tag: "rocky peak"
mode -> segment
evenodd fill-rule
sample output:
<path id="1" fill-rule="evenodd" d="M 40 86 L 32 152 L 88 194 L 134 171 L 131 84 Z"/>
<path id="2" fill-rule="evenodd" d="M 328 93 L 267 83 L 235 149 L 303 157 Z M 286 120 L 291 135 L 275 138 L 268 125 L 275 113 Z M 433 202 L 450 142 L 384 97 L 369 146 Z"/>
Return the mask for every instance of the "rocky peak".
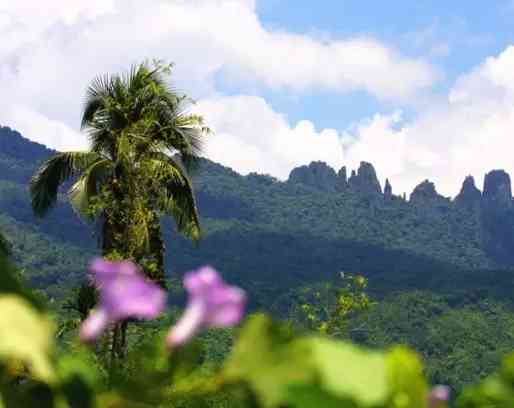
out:
<path id="1" fill-rule="evenodd" d="M 348 181 L 349 187 L 354 190 L 362 193 L 381 194 L 382 190 L 376 174 L 376 172 L 372 164 L 367 162 L 361 162 L 357 173 L 354 171 L 352 171 L 352 175 Z"/>
<path id="2" fill-rule="evenodd" d="M 459 194 L 455 198 L 455 203 L 459 206 L 469 207 L 473 207 L 479 204 L 481 200 L 482 194 L 480 190 L 476 186 L 474 178 L 471 176 L 467 176 L 463 183 Z"/>
<path id="3" fill-rule="evenodd" d="M 429 181 L 430 180 L 425 180 L 414 188 L 414 189 L 410 196 L 410 202 L 414 204 L 431 204 L 441 200 L 445 200 L 445 198 L 437 193 L 434 183 Z"/>
<path id="4" fill-rule="evenodd" d="M 494 170 L 485 175 L 484 183 L 483 202 L 488 206 L 500 208 L 509 208 L 513 206 L 511 180 L 509 174 L 503 170 Z"/>
<path id="5" fill-rule="evenodd" d="M 347 170 L 346 166 L 344 166 L 338 171 L 337 175 L 336 186 L 336 191 L 343 192 L 341 191 L 346 191 L 348 187 L 348 183 Z"/>
<path id="6" fill-rule="evenodd" d="M 384 195 L 386 199 L 388 199 L 392 198 L 392 187 L 389 181 L 389 179 L 386 179 L 384 190 Z"/>
<path id="7" fill-rule="evenodd" d="M 320 161 L 315 161 L 306 166 L 306 165 L 298 167 L 292 170 L 289 177 L 288 182 L 293 183 L 300 183 L 324 191 L 335 191 L 336 187 L 337 176 L 334 170 L 324 162 Z"/>

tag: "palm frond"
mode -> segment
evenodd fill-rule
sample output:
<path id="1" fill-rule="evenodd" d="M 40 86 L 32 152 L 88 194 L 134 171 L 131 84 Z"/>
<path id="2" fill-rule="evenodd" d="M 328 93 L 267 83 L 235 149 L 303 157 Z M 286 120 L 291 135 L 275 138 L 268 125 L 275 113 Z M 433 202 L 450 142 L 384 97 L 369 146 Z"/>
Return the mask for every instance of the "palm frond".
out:
<path id="1" fill-rule="evenodd" d="M 81 123 L 81 129 L 83 129 L 90 125 L 98 111 L 105 108 L 106 100 L 111 93 L 112 95 L 111 86 L 111 78 L 107 75 L 96 77 L 91 83 L 86 91 L 86 95 Z"/>
<path id="2" fill-rule="evenodd" d="M 77 175 L 86 169 L 95 162 L 102 159 L 102 156 L 94 152 L 64 152 L 57 154 L 45 162 L 38 170 L 32 178 L 30 185 L 30 192 L 33 210 L 36 215 L 40 217 L 44 216 L 52 206 L 56 204 L 59 187 L 66 181 L 72 177 Z"/>
<path id="3" fill-rule="evenodd" d="M 181 156 L 185 166 L 189 169 L 191 164 L 193 164 L 203 151 L 203 143 L 205 136 L 209 133 L 209 129 L 203 126 L 203 120 L 200 116 L 194 115 L 184 115 L 179 112 L 172 112 L 165 107 L 161 106 L 158 112 L 158 120 L 156 121 L 154 134 L 152 136 L 153 139 L 171 152 L 178 152 Z"/>
<path id="4" fill-rule="evenodd" d="M 83 173 L 77 181 L 71 188 L 68 193 L 70 198 L 70 202 L 75 211 L 81 216 L 88 218 L 87 211 L 92 198 L 98 194 L 98 185 L 107 179 L 108 176 L 112 170 L 112 162 L 106 159 L 101 159 L 90 165 Z"/>
<path id="5" fill-rule="evenodd" d="M 192 183 L 188 176 L 186 171 L 176 159 L 163 154 L 155 153 L 154 158 L 156 161 L 155 180 L 161 187 L 159 191 L 160 197 L 160 210 L 166 214 L 171 215 L 175 221 L 179 232 L 195 240 L 201 239 L 201 228 L 199 216 L 195 198 Z"/>

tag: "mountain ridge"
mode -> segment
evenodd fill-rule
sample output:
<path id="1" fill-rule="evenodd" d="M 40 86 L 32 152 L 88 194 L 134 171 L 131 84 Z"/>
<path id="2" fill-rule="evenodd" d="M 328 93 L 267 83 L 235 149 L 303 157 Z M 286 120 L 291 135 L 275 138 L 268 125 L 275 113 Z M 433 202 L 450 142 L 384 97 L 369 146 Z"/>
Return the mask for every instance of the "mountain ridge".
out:
<path id="1" fill-rule="evenodd" d="M 352 188 L 360 192 L 379 193 L 384 194 L 387 187 L 392 194 L 392 185 L 387 178 L 383 191 L 372 163 L 361 161 L 357 170 L 352 170 L 350 177 L 347 177 L 347 166 L 342 166 L 337 173 L 334 168 L 322 161 L 313 161 L 308 164 L 298 166 L 292 169 L 287 180 L 281 181 L 267 174 L 251 173 L 245 176 L 227 166 L 213 162 L 205 157 L 201 160 L 212 163 L 241 177 L 259 177 L 266 178 L 277 183 L 298 183 L 326 191 L 342 192 Z M 474 187 L 479 193 L 493 201 L 499 200 L 503 205 L 514 206 L 514 198 L 512 194 L 512 184 L 510 174 L 502 169 L 494 169 L 485 174 L 483 190 L 477 189 L 473 176 L 467 176 L 463 181 L 460 193 L 456 194 L 453 199 L 439 195 L 435 184 L 427 179 L 415 186 L 410 196 L 428 183 L 432 183 L 434 191 L 439 197 L 457 201 L 460 195 L 466 194 L 467 189 Z M 0 125 L 0 155 L 8 156 L 22 161 L 31 160 L 42 161 L 52 156 L 57 151 L 37 142 L 32 141 L 26 138 L 17 131 L 8 127 Z M 430 191 L 431 198 L 436 196 Z"/>
<path id="2" fill-rule="evenodd" d="M 429 181 L 422 182 L 412 200 L 393 195 L 391 183 L 382 191 L 373 167 L 369 162 L 348 178 L 345 167 L 336 172 L 323 162 L 300 167 L 287 181 L 280 181 L 270 176 L 253 173 L 243 176 L 229 168 L 202 158 L 193 178 L 205 236 L 197 248 L 187 240 L 177 235 L 170 220 L 163 220 L 168 251 L 166 260 L 169 273 L 173 275 L 207 263 L 212 264 L 236 281 L 279 283 L 286 285 L 299 284 L 310 279 L 328 279 L 341 270 L 363 273 L 382 288 L 404 285 L 454 285 L 453 280 L 466 276 L 467 270 L 493 270 L 514 265 L 514 215 L 511 196 L 508 201 L 507 173 L 494 171 L 487 178 L 487 194 L 480 192 L 472 180 L 466 179 L 460 192 L 453 200 L 440 196 Z M 0 213 L 5 215 L 3 223 L 9 227 L 18 260 L 27 271 L 28 276 L 45 285 L 74 285 L 85 269 L 86 257 L 78 259 L 76 265 L 68 263 L 64 272 L 59 265 L 65 245 L 72 245 L 90 256 L 98 252 L 94 225 L 89 225 L 78 219 L 62 195 L 56 208 L 44 220 L 38 220 L 32 215 L 27 184 L 38 165 L 55 152 L 23 138 L 19 133 L 0 127 Z M 23 234 L 28 228 L 41 236 L 41 251 L 51 253 L 42 265 L 34 256 L 28 261 L 23 258 Z M 318 177 L 324 179 L 323 183 L 315 184 Z"/>

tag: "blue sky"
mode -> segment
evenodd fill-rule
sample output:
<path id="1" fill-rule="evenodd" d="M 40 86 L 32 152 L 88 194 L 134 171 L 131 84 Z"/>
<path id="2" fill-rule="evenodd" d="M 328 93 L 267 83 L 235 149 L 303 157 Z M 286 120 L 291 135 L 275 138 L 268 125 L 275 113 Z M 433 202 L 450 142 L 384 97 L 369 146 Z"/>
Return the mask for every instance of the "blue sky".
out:
<path id="1" fill-rule="evenodd" d="M 262 0 L 257 3 L 257 11 L 264 25 L 268 28 L 344 39 L 355 36 L 371 36 L 394 46 L 407 55 L 428 58 L 443 71 L 444 77 L 434 90 L 445 93 L 460 74 L 479 64 L 488 56 L 497 54 L 514 41 L 514 1 L 502 0 L 488 2 L 455 0 L 449 1 L 439 0 L 399 1 L 325 0 L 315 7 L 316 2 L 305 0 Z M 368 116 L 382 109 L 386 110 L 392 106 L 378 103 L 375 98 L 361 91 L 341 97 L 340 93 L 327 91 L 302 95 L 301 102 L 278 92 L 264 92 L 265 97 L 277 108 L 287 113 L 293 122 L 309 116 L 321 127 L 343 128 L 356 119 Z"/>
<path id="2" fill-rule="evenodd" d="M 425 178 L 434 181 L 442 194 L 455 195 L 466 175 L 473 175 L 480 188 L 485 172 L 500 167 L 514 174 L 514 138 L 510 136 L 514 125 L 514 0 L 486 1 L 412 1 L 202 0 L 153 0 L 152 7 L 142 8 L 139 0 L 46 0 L 44 9 L 35 6 L 32 0 L 0 3 L 0 68 L 4 97 L 0 103 L 0 124 L 12 126 L 31 139 L 62 151 L 88 148 L 87 138 L 78 127 L 83 94 L 89 81 L 99 74 L 121 72 L 145 58 L 159 58 L 176 63 L 172 83 L 198 100 L 193 110 L 203 115 L 214 133 L 206 142 L 205 155 L 243 174 L 256 171 L 285 180 L 293 167 L 321 159 L 334 167 L 356 168 L 362 160 L 374 163 L 382 183 L 388 176 L 396 193 L 408 192 Z"/>

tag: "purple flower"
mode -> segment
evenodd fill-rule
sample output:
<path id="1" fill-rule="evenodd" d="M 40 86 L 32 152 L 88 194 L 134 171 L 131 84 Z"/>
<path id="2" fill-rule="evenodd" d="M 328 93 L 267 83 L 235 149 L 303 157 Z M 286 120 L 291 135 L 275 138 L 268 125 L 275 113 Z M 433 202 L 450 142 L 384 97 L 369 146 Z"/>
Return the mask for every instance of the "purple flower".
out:
<path id="1" fill-rule="evenodd" d="M 237 287 L 227 285 L 221 278 L 216 270 L 210 267 L 204 267 L 196 271 L 190 272 L 184 276 L 184 286 L 188 292 L 189 296 L 188 304 L 182 317 L 170 331 L 167 338 L 167 344 L 169 348 L 185 344 L 194 336 L 203 329 L 213 327 L 228 327 L 238 324 L 243 317 L 246 303 L 246 295 L 244 291 Z"/>
<path id="2" fill-rule="evenodd" d="M 450 387 L 442 385 L 438 385 L 433 387 L 429 395 L 428 400 L 429 404 L 429 408 L 436 408 L 446 406 L 449 400 L 450 396 Z"/>
<path id="3" fill-rule="evenodd" d="M 88 342 L 96 340 L 102 333 L 108 325 L 128 318 L 149 319 L 155 318 L 164 310 L 166 303 L 166 293 L 157 285 L 148 281 L 141 273 L 136 265 L 128 261 L 112 262 L 97 258 L 90 266 L 93 280 L 100 292 L 100 300 L 99 305 L 82 324 L 80 334 L 82 341 Z"/>

